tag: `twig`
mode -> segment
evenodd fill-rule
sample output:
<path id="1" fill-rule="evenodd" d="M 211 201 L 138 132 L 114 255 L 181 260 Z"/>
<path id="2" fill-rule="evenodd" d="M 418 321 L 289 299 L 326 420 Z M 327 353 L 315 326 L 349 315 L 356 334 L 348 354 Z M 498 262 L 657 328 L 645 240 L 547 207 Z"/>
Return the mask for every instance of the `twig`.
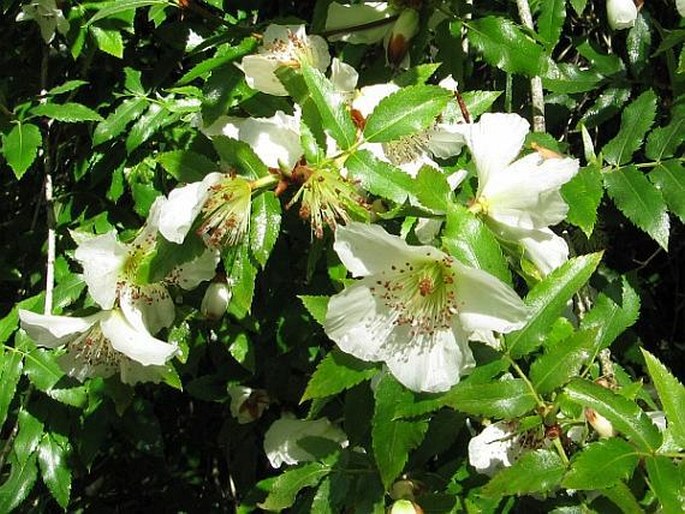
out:
<path id="1" fill-rule="evenodd" d="M 533 112 L 533 130 L 536 132 L 545 132 L 546 128 L 544 102 L 544 97 L 541 77 L 537 76 L 531 78 L 531 100 Z M 517 6 L 522 23 L 530 30 L 534 30 L 534 26 L 531 11 L 527 0 L 517 0 Z"/>
<path id="2" fill-rule="evenodd" d="M 44 195 L 46 210 L 47 240 L 46 275 L 45 290 L 45 299 L 44 312 L 47 316 L 52 313 L 53 294 L 54 284 L 54 269 L 56 250 L 56 238 L 53 199 L 53 179 L 51 165 L 50 133 L 51 121 L 49 119 L 43 142 Z M 47 90 L 48 66 L 49 53 L 50 49 L 48 45 L 43 45 L 43 54 L 41 64 L 41 102 L 46 102 L 45 93 Z"/>

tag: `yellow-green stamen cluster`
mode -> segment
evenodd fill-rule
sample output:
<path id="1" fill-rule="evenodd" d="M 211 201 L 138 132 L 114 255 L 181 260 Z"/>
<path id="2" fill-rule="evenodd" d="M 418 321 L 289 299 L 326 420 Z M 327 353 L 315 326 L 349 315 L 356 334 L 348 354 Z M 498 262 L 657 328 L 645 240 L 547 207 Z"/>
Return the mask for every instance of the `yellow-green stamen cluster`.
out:
<path id="1" fill-rule="evenodd" d="M 196 231 L 210 248 L 217 248 L 236 245 L 241 242 L 249 227 L 252 189 L 250 183 L 242 177 L 228 177 L 209 188 L 209 195 L 201 214 L 202 222 Z"/>

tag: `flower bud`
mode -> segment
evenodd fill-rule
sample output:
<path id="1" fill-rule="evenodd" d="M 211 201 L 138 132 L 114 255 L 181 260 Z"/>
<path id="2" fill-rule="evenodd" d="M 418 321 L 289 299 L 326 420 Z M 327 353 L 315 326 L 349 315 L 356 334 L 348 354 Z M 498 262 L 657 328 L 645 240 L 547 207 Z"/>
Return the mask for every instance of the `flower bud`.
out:
<path id="1" fill-rule="evenodd" d="M 417 488 L 416 484 L 410 480 L 399 480 L 394 482 L 389 492 L 391 498 L 396 500 L 407 499 L 414 499 L 414 494 Z"/>
<path id="2" fill-rule="evenodd" d="M 219 282 L 212 282 L 208 287 L 202 300 L 200 310 L 203 316 L 210 320 L 219 320 L 225 313 L 231 298 L 232 294 L 231 290 L 225 281 Z"/>
<path id="3" fill-rule="evenodd" d="M 629 28 L 633 26 L 637 17 L 638 10 L 633 0 L 607 0 L 606 8 L 609 25 L 613 30 L 620 30 Z"/>
<path id="4" fill-rule="evenodd" d="M 585 417 L 598 434 L 600 437 L 607 438 L 615 436 L 616 433 L 611 422 L 591 408 L 585 408 L 584 413 Z"/>
<path id="5" fill-rule="evenodd" d="M 392 514 L 423 514 L 424 512 L 422 508 L 417 504 L 409 500 L 396 500 L 387 513 Z"/>
<path id="6" fill-rule="evenodd" d="M 242 386 L 229 386 L 228 391 L 231 398 L 230 409 L 233 416 L 237 419 L 239 424 L 247 424 L 260 418 L 265 410 L 269 405 L 271 401 L 266 391 L 262 389 L 254 389 Z"/>
<path id="7" fill-rule="evenodd" d="M 408 51 L 410 41 L 417 33 L 419 29 L 419 12 L 413 9 L 405 9 L 400 14 L 393 27 L 386 45 L 386 57 L 389 64 L 396 66 L 400 66 Z"/>

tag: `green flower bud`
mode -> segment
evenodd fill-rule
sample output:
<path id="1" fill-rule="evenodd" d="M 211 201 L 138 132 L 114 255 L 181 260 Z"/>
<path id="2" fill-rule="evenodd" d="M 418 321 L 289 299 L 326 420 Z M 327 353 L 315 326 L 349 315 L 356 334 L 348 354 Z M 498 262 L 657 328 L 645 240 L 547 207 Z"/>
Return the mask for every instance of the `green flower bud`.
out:
<path id="1" fill-rule="evenodd" d="M 212 282 L 208 287 L 202 300 L 200 310 L 203 316 L 210 320 L 219 320 L 225 313 L 231 298 L 232 294 L 231 290 L 225 281 L 219 282 Z"/>

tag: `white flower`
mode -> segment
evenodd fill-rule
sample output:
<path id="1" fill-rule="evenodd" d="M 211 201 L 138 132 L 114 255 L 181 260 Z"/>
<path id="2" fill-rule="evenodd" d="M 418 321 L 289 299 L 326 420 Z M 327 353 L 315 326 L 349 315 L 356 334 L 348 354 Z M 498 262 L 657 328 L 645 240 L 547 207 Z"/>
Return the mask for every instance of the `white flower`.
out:
<path id="1" fill-rule="evenodd" d="M 84 318 L 61 316 L 43 315 L 20 309 L 19 314 L 22 327 L 36 344 L 50 348 L 66 346 L 66 352 L 57 360 L 65 372 L 81 381 L 93 376 L 108 377 L 119 371 L 123 382 L 133 385 L 138 382 L 149 381 L 158 382 L 165 371 L 165 363 L 177 353 L 176 346 L 154 338 L 145 329 L 134 325 L 120 309 L 105 310 Z"/>
<path id="2" fill-rule="evenodd" d="M 487 426 L 476 436 L 469 441 L 468 448 L 469 463 L 480 473 L 491 476 L 499 469 L 510 466 L 521 451 L 521 446 L 513 426 L 510 422 L 500 421 Z"/>
<path id="3" fill-rule="evenodd" d="M 568 206 L 564 201 L 559 191 L 562 185 L 570 180 L 578 171 L 578 160 L 560 156 L 548 151 L 537 151 L 513 161 L 521 150 L 529 128 L 528 121 L 515 114 L 485 113 L 478 122 L 465 127 L 467 142 L 477 168 L 479 185 L 472 211 L 485 213 L 489 225 L 503 239 L 520 243 L 524 248 L 526 256 L 544 276 L 568 259 L 568 247 L 564 240 L 553 233 L 548 227 L 563 221 L 568 211 Z"/>
<path id="4" fill-rule="evenodd" d="M 436 392 L 445 391 L 458 382 L 461 376 L 475 365 L 468 343 L 468 335 L 476 331 L 510 332 L 523 326 L 527 315 L 525 305 L 512 289 L 486 272 L 465 266 L 444 253 L 430 246 L 409 246 L 401 238 L 389 234 L 379 226 L 351 223 L 337 228 L 334 248 L 343 263 L 353 276 L 361 278 L 330 299 L 324 328 L 329 337 L 344 351 L 366 361 L 384 361 L 397 380 L 410 389 L 416 391 Z"/>
<path id="5" fill-rule="evenodd" d="M 676 8 L 681 17 L 685 17 L 685 0 L 676 0 Z"/>
<path id="6" fill-rule="evenodd" d="M 334 57 L 331 64 L 331 69 L 330 80 L 336 90 L 341 93 L 350 98 L 353 96 L 358 80 L 358 73 L 355 68 L 342 61 L 336 57 Z"/>
<path id="7" fill-rule="evenodd" d="M 200 129 L 206 136 L 223 135 L 244 142 L 250 146 L 258 156 L 268 167 L 290 171 L 304 154 L 300 141 L 300 112 L 297 108 L 294 115 L 288 115 L 281 111 L 277 111 L 274 116 L 267 118 L 241 118 L 225 116 L 219 117 L 211 126 Z"/>
<path id="8" fill-rule="evenodd" d="M 102 235 L 94 236 L 75 235 L 80 241 L 74 255 L 83 267 L 83 275 L 90 294 L 103 310 L 111 310 L 117 302 L 131 324 L 140 330 L 147 330 L 154 334 L 173 323 L 175 312 L 174 304 L 166 288 L 167 283 L 177 285 L 187 290 L 193 289 L 202 281 L 211 279 L 214 275 L 218 259 L 216 252 L 208 250 L 193 260 L 175 268 L 164 278 L 163 282 L 148 283 L 139 276 L 156 249 L 157 226 L 164 199 L 158 198 L 153 205 L 147 222 L 133 242 L 126 244 L 119 241 L 114 230 Z"/>
<path id="9" fill-rule="evenodd" d="M 288 417 L 283 417 L 273 423 L 267 431 L 264 440 L 264 450 L 273 468 L 278 468 L 284 463 L 290 465 L 305 461 L 313 461 L 317 458 L 298 444 L 304 438 L 312 437 L 328 439 L 344 448 L 348 443 L 347 438 L 344 432 L 335 426 L 326 418 L 315 420 L 301 420 Z"/>
<path id="10" fill-rule="evenodd" d="M 264 389 L 253 389 L 248 387 L 236 385 L 238 386 L 228 386 L 228 392 L 231 398 L 230 409 L 233 416 L 237 419 L 239 424 L 247 424 L 260 418 L 265 410 L 269 406 L 270 398 Z"/>
<path id="11" fill-rule="evenodd" d="M 392 141 L 381 143 L 365 143 L 360 147 L 368 150 L 381 160 L 393 164 L 415 178 L 420 168 L 426 165 L 441 171 L 440 166 L 434 161 L 433 157 L 445 159 L 459 154 L 464 144 L 463 128 L 460 123 L 445 123 L 437 120 L 433 125 L 421 132 Z M 363 87 L 352 103 L 352 109 L 366 119 L 383 99 L 399 90 L 399 86 L 392 83 L 387 83 Z M 440 82 L 440 86 L 450 90 L 456 87 L 456 83 L 449 77 Z"/>
<path id="12" fill-rule="evenodd" d="M 57 8 L 55 0 L 35 0 L 26 5 L 22 6 L 22 11 L 16 16 L 16 21 L 21 21 L 34 20 L 39 25 L 42 37 L 46 43 L 50 43 L 54 36 L 56 30 L 65 35 L 69 29 L 69 23 L 65 18 L 61 10 Z"/>
<path id="13" fill-rule="evenodd" d="M 247 84 L 252 88 L 265 93 L 278 96 L 288 96 L 286 90 L 274 73 L 279 66 L 289 66 L 298 68 L 303 64 L 308 64 L 323 72 L 328 68 L 330 61 L 327 42 L 319 36 L 307 36 L 304 25 L 269 25 L 263 35 L 263 43 L 257 54 L 243 57 L 240 67 L 245 74 Z"/>
<path id="14" fill-rule="evenodd" d="M 198 235 L 202 237 L 208 247 L 217 249 L 223 246 L 234 246 L 241 242 L 249 230 L 252 188 L 249 181 L 242 177 L 215 172 L 207 175 L 202 181 L 175 188 L 169 193 L 168 201 L 163 204 L 160 211 L 159 231 L 167 240 L 179 244 L 183 242 L 187 234 L 196 222 L 197 217 L 201 218 L 195 229 Z"/>
<path id="15" fill-rule="evenodd" d="M 629 28 L 633 26 L 638 14 L 638 10 L 633 0 L 607 0 L 606 5 L 608 22 L 610 27 L 614 30 L 620 30 Z"/>

